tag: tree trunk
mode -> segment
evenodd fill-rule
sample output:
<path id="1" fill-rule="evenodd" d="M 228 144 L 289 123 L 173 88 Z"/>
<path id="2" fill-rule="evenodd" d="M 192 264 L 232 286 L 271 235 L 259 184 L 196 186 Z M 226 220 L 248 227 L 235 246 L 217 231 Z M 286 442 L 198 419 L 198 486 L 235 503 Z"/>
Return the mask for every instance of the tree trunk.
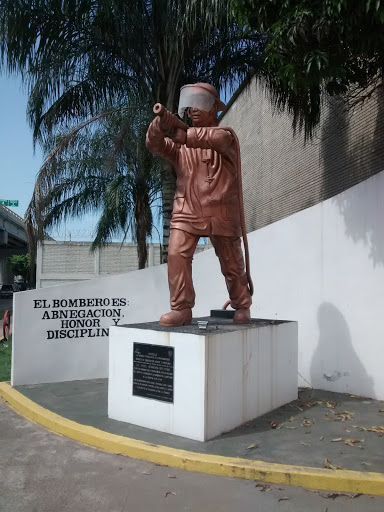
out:
<path id="1" fill-rule="evenodd" d="M 147 237 L 146 208 L 145 201 L 142 197 L 138 197 L 135 202 L 135 209 L 134 213 L 136 224 L 136 239 L 137 243 L 138 263 L 138 269 L 144 269 L 146 265 L 148 256 L 147 252 L 146 235 Z"/>
<path id="2" fill-rule="evenodd" d="M 162 187 L 163 229 L 163 263 L 167 262 L 170 231 L 170 223 L 172 214 L 173 204 L 173 200 L 175 192 L 176 186 L 176 177 L 172 168 L 171 164 L 165 161 L 162 161 L 162 167 L 163 183 Z"/>
<path id="3" fill-rule="evenodd" d="M 163 226 L 163 243 L 161 253 L 163 263 L 167 263 L 170 231 L 170 225 L 173 207 L 173 201 L 176 188 L 176 176 L 171 164 L 165 160 L 161 160 L 162 184 L 162 204 Z M 175 96 L 178 85 L 172 81 L 168 81 L 159 83 L 159 94 L 157 100 L 167 108 L 170 112 L 174 112 L 176 108 Z"/>

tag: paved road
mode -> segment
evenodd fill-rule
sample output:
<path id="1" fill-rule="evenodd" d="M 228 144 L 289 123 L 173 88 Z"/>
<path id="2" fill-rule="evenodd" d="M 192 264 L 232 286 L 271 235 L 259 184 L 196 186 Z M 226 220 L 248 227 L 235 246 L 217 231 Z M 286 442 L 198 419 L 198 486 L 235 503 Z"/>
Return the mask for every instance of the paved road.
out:
<path id="1" fill-rule="evenodd" d="M 298 488 L 274 485 L 267 486 L 253 482 L 186 472 L 96 450 L 49 432 L 19 416 L 0 400 L 0 512 L 7 512 L 211 512 L 345 512 L 382 512 L 384 508 L 384 498 L 364 496 L 353 498 L 349 496 L 332 497 L 330 492 L 317 493 Z"/>

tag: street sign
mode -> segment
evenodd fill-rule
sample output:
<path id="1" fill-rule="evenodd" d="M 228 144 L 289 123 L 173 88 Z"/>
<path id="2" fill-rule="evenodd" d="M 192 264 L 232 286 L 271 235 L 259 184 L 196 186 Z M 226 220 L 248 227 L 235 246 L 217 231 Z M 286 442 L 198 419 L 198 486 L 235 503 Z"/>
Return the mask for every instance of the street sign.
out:
<path id="1" fill-rule="evenodd" d="M 19 200 L 8 200 L 0 199 L 0 204 L 3 204 L 4 206 L 13 207 L 18 207 L 19 205 Z"/>

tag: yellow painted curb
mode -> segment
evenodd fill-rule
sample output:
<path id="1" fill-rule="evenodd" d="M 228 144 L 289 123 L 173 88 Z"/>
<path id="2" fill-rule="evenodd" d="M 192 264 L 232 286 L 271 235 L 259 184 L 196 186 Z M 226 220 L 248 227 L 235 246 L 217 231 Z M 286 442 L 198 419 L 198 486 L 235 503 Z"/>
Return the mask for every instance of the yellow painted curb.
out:
<path id="1" fill-rule="evenodd" d="M 129 438 L 113 434 L 66 419 L 40 406 L 11 387 L 8 383 L 2 382 L 0 386 L 0 396 L 14 409 L 28 419 L 45 427 L 54 432 L 91 446 L 110 452 L 186 470 L 223 476 L 262 481 L 273 483 L 344 492 L 384 495 L 384 474 L 379 473 L 342 470 L 335 470 L 280 464 L 185 451 Z"/>

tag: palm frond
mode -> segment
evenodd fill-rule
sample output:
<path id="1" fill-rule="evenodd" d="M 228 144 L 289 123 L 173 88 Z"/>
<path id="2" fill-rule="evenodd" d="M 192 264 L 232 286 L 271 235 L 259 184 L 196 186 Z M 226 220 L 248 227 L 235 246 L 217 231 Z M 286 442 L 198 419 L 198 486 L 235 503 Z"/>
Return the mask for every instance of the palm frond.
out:
<path id="1" fill-rule="evenodd" d="M 31 220 L 37 213 L 37 204 L 42 197 L 49 198 L 49 193 L 74 165 L 74 152 L 79 133 L 92 124 L 102 124 L 107 106 L 123 105 L 161 102 L 170 110 L 175 111 L 180 87 L 187 82 L 209 81 L 219 89 L 236 88 L 239 82 L 255 72 L 255 63 L 260 50 L 260 35 L 234 19 L 230 0 L 113 0 L 3 0 L 0 4 L 0 46 L 1 64 L 11 72 L 20 72 L 29 89 L 28 116 L 34 132 L 34 140 L 46 147 L 50 145 L 52 136 L 57 138 L 38 176 L 39 197 L 35 195 L 30 207 Z M 104 174 L 109 168 L 110 177 L 128 168 L 127 181 L 131 191 L 140 190 L 147 202 L 158 193 L 158 179 L 160 174 L 149 172 L 155 165 L 137 137 L 143 137 L 144 124 L 137 118 L 130 145 L 125 143 L 131 132 L 122 122 L 115 133 L 115 146 L 104 152 Z M 138 195 L 135 208 L 147 217 L 146 226 L 151 224 L 151 215 L 141 205 Z M 166 223 L 170 209 L 163 208 Z M 140 157 L 134 165 L 135 151 Z M 67 159 L 72 153 L 72 163 Z"/>

